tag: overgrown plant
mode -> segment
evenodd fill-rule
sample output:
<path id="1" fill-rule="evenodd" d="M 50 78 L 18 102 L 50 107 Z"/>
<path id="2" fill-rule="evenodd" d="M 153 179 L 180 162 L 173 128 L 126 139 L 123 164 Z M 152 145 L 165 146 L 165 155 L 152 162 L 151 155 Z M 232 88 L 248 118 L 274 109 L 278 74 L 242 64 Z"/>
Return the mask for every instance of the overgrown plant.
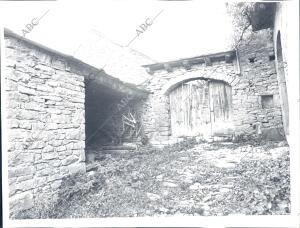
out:
<path id="1" fill-rule="evenodd" d="M 228 14 L 231 16 L 232 20 L 233 29 L 232 44 L 231 43 L 232 48 L 238 49 L 242 42 L 242 41 L 247 40 L 251 40 L 252 35 L 253 33 L 251 27 L 251 13 L 253 12 L 254 6 L 255 3 L 251 2 L 232 2 L 226 4 Z"/>
<path id="2" fill-rule="evenodd" d="M 57 192 L 52 193 L 58 197 L 55 198 L 51 195 L 35 200 L 35 204 L 33 208 L 26 210 L 21 211 L 16 214 L 11 216 L 12 219 L 35 219 L 58 218 L 59 214 L 63 214 L 62 208 L 69 204 L 70 200 L 75 196 L 78 197 L 82 197 L 87 194 L 92 190 L 98 189 L 102 188 L 105 181 L 98 176 L 96 180 L 95 177 L 85 174 L 76 174 L 74 175 L 68 175 L 62 179 L 61 185 L 57 191 Z"/>

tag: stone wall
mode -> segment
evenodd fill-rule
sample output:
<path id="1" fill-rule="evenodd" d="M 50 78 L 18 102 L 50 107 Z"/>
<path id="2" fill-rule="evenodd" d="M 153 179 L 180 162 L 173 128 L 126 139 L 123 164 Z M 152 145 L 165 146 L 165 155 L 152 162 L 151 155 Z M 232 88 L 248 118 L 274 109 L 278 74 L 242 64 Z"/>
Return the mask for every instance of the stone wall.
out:
<path id="1" fill-rule="evenodd" d="M 30 208 L 49 197 L 54 201 L 63 177 L 79 172 L 85 172 L 85 110 L 84 106 L 85 98 L 84 75 L 70 70 L 78 67 L 75 63 L 59 55 L 10 35 L 5 35 L 5 45 L 6 64 L 5 71 L 7 123 L 5 130 L 8 136 L 8 167 L 10 210 L 12 214 L 20 210 Z"/>
<path id="2" fill-rule="evenodd" d="M 236 103 L 234 107 L 236 115 L 235 123 L 239 131 L 245 133 L 247 132 L 251 134 L 256 132 L 260 126 L 264 135 L 271 138 L 276 136 L 284 135 L 282 121 L 282 116 L 275 64 L 275 56 L 272 38 L 272 31 L 269 29 L 265 29 L 252 34 L 253 35 L 242 44 L 239 50 L 239 58 L 241 73 L 241 79 L 236 90 L 235 88 L 236 94 L 242 94 L 235 99 Z M 264 107 L 264 98 L 268 97 L 272 96 L 273 104 L 270 106 Z"/>
<path id="3" fill-rule="evenodd" d="M 143 113 L 142 120 L 143 118 L 144 131 L 152 143 L 156 145 L 172 143 L 174 139 L 171 137 L 170 120 L 170 110 L 168 93 L 169 89 L 181 81 L 202 78 L 206 78 L 224 81 L 233 85 L 238 82 L 239 77 L 236 72 L 236 68 L 233 63 L 228 63 L 222 62 L 215 62 L 209 67 L 205 66 L 205 64 L 197 65 L 193 65 L 189 71 L 182 68 L 177 68 L 172 71 L 174 72 L 169 72 L 162 70 L 155 72 L 153 77 L 146 86 L 152 93 L 148 97 L 143 106 Z"/>
<path id="4" fill-rule="evenodd" d="M 290 161 L 300 161 L 299 150 L 299 117 L 300 115 L 299 106 L 299 35 L 294 31 L 299 31 L 299 26 L 297 22 L 299 21 L 299 2 L 295 1 L 289 1 L 285 2 L 276 2 L 276 11 L 273 32 L 273 39 L 276 56 L 276 62 L 278 61 L 277 50 L 277 39 L 279 31 L 281 36 L 281 38 L 283 69 L 285 76 L 289 112 L 284 114 L 289 121 L 289 131 L 287 135 L 287 139 L 290 149 Z M 299 207 L 300 203 L 299 192 L 300 188 L 298 174 L 300 171 L 298 162 L 291 162 L 290 166 L 291 186 L 291 198 L 293 198 L 291 205 L 291 214 L 299 214 L 300 209 Z"/>
<path id="5" fill-rule="evenodd" d="M 275 58 L 278 81 L 281 86 L 283 94 L 281 94 L 281 98 L 283 114 L 283 118 L 285 123 L 285 131 L 287 136 L 291 135 L 291 132 L 289 130 L 289 120 L 293 120 L 293 124 L 298 117 L 298 111 L 292 107 L 297 107 L 297 98 L 299 94 L 295 86 L 299 84 L 299 77 L 291 77 L 287 74 L 291 70 L 289 64 L 294 64 L 298 65 L 298 61 L 295 59 L 294 54 L 290 49 L 289 44 L 293 43 L 295 38 L 286 34 L 295 30 L 292 26 L 288 26 L 288 20 L 294 20 L 294 14 L 288 14 L 288 12 L 293 12 L 293 7 L 291 4 L 281 3 L 276 3 L 276 11 L 273 32 L 273 36 L 274 50 L 276 58 Z M 277 48 L 279 41 L 281 44 L 281 51 Z M 281 57 L 278 56 L 279 52 L 281 52 Z M 284 92 L 284 86 L 287 89 Z M 295 103 L 292 106 L 290 102 Z M 293 109 L 293 111 L 289 111 L 289 109 Z M 297 61 L 293 63 L 293 61 Z"/>
<path id="6" fill-rule="evenodd" d="M 144 131 L 150 140 L 154 145 L 169 144 L 177 140 L 171 134 L 169 102 L 168 91 L 172 90 L 178 83 L 190 80 L 203 78 L 222 81 L 228 84 L 232 87 L 232 109 L 233 135 L 252 135 L 261 133 L 268 138 L 277 137 L 281 137 L 282 119 L 274 57 L 274 50 L 272 41 L 269 30 L 263 30 L 252 35 L 252 40 L 248 41 L 239 48 L 237 57 L 230 63 L 223 61 L 215 61 L 210 65 L 202 64 L 192 65 L 190 70 L 183 67 L 177 67 L 168 71 L 164 69 L 154 71 L 153 77 L 146 86 L 151 92 L 143 107 L 143 115 Z"/>
<path id="7" fill-rule="evenodd" d="M 45 207 L 44 203 L 54 202 L 58 195 L 62 181 L 75 174 L 85 172 L 85 149 L 88 143 L 89 136 L 95 133 L 104 123 L 109 132 L 112 128 L 111 122 L 105 122 L 113 117 L 118 129 L 122 127 L 121 113 L 114 114 L 119 105 L 124 106 L 124 98 L 131 98 L 129 102 L 125 104 L 125 108 L 134 107 L 138 101 L 147 96 L 148 92 L 133 84 L 127 83 L 109 75 L 107 73 L 70 56 L 63 54 L 17 35 L 5 28 L 5 84 L 6 110 L 7 115 L 5 119 L 7 123 L 6 127 L 8 138 L 8 160 L 10 212 L 13 217 L 18 211 L 31 208 L 39 204 Z M 92 138 L 99 144 L 105 136 Z M 107 141 L 113 139 L 109 135 Z"/>

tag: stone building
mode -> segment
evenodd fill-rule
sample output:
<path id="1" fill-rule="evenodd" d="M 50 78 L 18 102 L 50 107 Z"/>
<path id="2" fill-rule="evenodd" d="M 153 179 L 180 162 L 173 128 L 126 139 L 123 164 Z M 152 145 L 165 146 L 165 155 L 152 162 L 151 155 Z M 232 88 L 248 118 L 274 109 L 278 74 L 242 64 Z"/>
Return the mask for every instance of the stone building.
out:
<path id="1" fill-rule="evenodd" d="M 290 148 L 290 154 L 291 164 L 290 170 L 291 174 L 291 186 L 292 203 L 291 207 L 294 214 L 299 214 L 299 190 L 300 188 L 298 179 L 299 167 L 299 117 L 300 113 L 299 108 L 299 73 L 299 46 L 294 44 L 299 44 L 299 38 L 297 35 L 297 24 L 295 24 L 299 19 L 299 15 L 297 1 L 293 1 L 291 2 L 280 2 L 259 2 L 255 4 L 254 11 L 252 15 L 252 26 L 255 31 L 257 31 L 268 28 L 272 29 L 272 35 L 275 57 L 275 61 L 280 98 L 280 102 L 282 109 L 283 124 L 287 141 L 288 141 Z"/>
<path id="2" fill-rule="evenodd" d="M 206 138 L 223 137 L 260 135 L 269 138 L 283 138 L 284 134 L 282 130 L 282 117 L 276 71 L 274 49 L 270 30 L 266 29 L 258 32 L 253 39 L 246 43 L 238 51 L 231 51 L 160 63 L 152 64 L 144 66 L 153 77 L 145 87 L 152 92 L 148 97 L 143 109 L 144 111 L 143 120 L 145 131 L 150 137 L 154 144 L 167 144 L 183 136 L 202 136 Z"/>
<path id="3" fill-rule="evenodd" d="M 49 198 L 54 201 L 57 195 L 57 191 L 64 177 L 85 172 L 85 145 L 91 136 L 101 134 L 97 129 L 103 120 L 109 119 L 110 114 L 108 105 L 117 106 L 123 97 L 130 97 L 131 104 L 147 95 L 146 91 L 138 88 L 134 85 L 121 81 L 96 68 L 74 58 L 55 51 L 17 35 L 5 29 L 5 65 L 6 123 L 5 129 L 8 141 L 8 169 L 10 209 L 11 214 L 23 209 L 29 209 L 42 199 Z"/>
<path id="4" fill-rule="evenodd" d="M 277 77 L 278 83 L 279 85 L 280 101 L 282 109 L 283 123 L 285 134 L 288 140 L 291 134 L 290 129 L 290 120 L 295 121 L 299 117 L 298 109 L 293 112 L 288 111 L 293 105 L 297 106 L 298 89 L 295 87 L 299 85 L 299 77 L 291 76 L 288 73 L 294 60 L 294 56 L 290 46 L 293 42 L 293 36 L 288 36 L 288 33 L 294 33 L 293 26 L 288 26 L 288 21 L 292 21 L 295 20 L 294 15 L 288 13 L 293 11 L 293 4 L 279 3 L 256 3 L 252 15 L 252 26 L 254 31 L 257 31 L 268 28 L 272 29 L 272 39 L 274 48 Z M 290 102 L 293 102 L 291 106 Z"/>
<path id="5" fill-rule="evenodd" d="M 280 58 L 278 45 L 274 48 L 271 29 L 265 28 L 256 33 L 253 39 L 243 45 L 238 51 L 234 50 L 159 63 L 131 50 L 121 50 L 115 46 L 110 48 L 119 54 L 119 61 L 112 59 L 103 62 L 105 55 L 92 59 L 88 55 L 92 52 L 82 50 L 76 58 L 55 51 L 5 30 L 5 60 L 6 111 L 8 142 L 8 162 L 10 209 L 12 214 L 24 209 L 32 208 L 40 199 L 49 197 L 54 201 L 63 178 L 78 173 L 86 172 L 85 160 L 88 155 L 88 147 L 94 144 L 115 144 L 123 142 L 125 138 L 140 140 L 145 137 L 152 145 L 162 146 L 176 142 L 187 136 L 195 136 L 205 139 L 231 139 L 235 137 L 264 137 L 268 139 L 281 139 L 285 137 L 283 129 L 288 132 L 287 110 L 282 101 L 282 96 L 285 92 L 278 80 L 278 62 Z M 124 120 L 128 111 L 136 124 L 135 135 L 124 133 Z M 111 129 L 115 129 L 121 141 L 115 141 Z M 102 63 L 109 63 L 105 71 L 101 69 Z M 136 78 L 135 84 L 127 83 Z M 99 50 L 93 47 L 89 50 Z M 126 62 L 122 65 L 122 58 Z M 99 57 L 102 62 L 98 63 Z"/>

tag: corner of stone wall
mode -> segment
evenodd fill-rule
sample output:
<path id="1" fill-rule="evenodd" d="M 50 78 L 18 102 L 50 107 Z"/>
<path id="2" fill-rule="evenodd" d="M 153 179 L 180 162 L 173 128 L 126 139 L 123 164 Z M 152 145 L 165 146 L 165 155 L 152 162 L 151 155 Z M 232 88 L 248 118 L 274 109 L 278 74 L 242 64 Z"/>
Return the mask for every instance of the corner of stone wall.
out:
<path id="1" fill-rule="evenodd" d="M 274 58 L 274 48 L 272 38 L 272 29 L 264 29 L 257 32 L 253 32 L 249 39 L 244 41 L 241 45 L 238 50 L 241 72 L 240 80 L 233 89 L 233 97 L 234 119 L 237 135 L 254 135 L 259 133 L 264 135 L 272 129 L 278 129 L 280 132 L 282 128 L 282 114 L 280 105 L 279 92 L 277 77 Z M 267 100 L 270 104 L 266 104 Z"/>
<path id="2" fill-rule="evenodd" d="M 72 65 L 68 60 L 50 53 L 42 49 L 13 37 L 7 36 L 5 40 L 6 70 L 5 80 L 7 99 L 7 124 L 6 128 L 8 137 L 8 166 L 10 215 L 15 214 L 19 211 L 34 208 L 41 199 L 49 198 L 55 200 L 57 191 L 60 186 L 62 179 L 66 176 L 85 172 L 85 93 L 84 76 L 69 72 Z"/>

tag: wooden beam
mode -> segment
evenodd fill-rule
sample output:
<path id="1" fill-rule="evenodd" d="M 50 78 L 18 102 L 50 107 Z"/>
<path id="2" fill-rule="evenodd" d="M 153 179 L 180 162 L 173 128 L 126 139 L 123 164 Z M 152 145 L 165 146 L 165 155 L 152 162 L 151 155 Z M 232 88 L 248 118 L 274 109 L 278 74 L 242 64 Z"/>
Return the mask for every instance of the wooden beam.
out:
<path id="1" fill-rule="evenodd" d="M 173 69 L 170 65 L 170 64 L 165 63 L 164 65 L 164 69 L 168 71 L 166 72 L 173 72 Z"/>
<path id="2" fill-rule="evenodd" d="M 210 57 L 206 57 L 204 58 L 206 66 L 212 66 L 211 58 Z"/>
<path id="3" fill-rule="evenodd" d="M 147 67 L 149 68 L 146 68 L 147 73 L 150 73 L 148 74 L 153 75 L 154 71 L 150 68 L 152 67 Z"/>
<path id="4" fill-rule="evenodd" d="M 232 56 L 228 54 L 229 55 L 225 55 L 225 62 L 228 63 L 232 63 Z"/>
<path id="5" fill-rule="evenodd" d="M 189 61 L 187 60 L 183 60 L 182 64 L 185 69 L 187 70 L 191 69 L 191 65 Z"/>
<path id="6" fill-rule="evenodd" d="M 201 57 L 197 57 L 199 58 L 194 58 L 189 60 L 189 63 L 192 65 L 201 64 L 205 62 L 203 58 Z"/>
<path id="7" fill-rule="evenodd" d="M 150 70 L 154 72 L 160 70 L 166 70 L 169 72 L 171 72 L 176 68 L 184 67 L 185 69 L 189 69 L 194 65 L 206 63 L 207 66 L 211 66 L 212 62 L 225 61 L 225 57 L 227 54 L 226 60 L 230 64 L 236 56 L 236 52 L 237 51 L 234 50 L 230 51 L 222 52 L 211 54 L 205 55 L 189 58 L 181 59 L 174 61 L 164 62 L 147 65 L 141 65 L 146 68 L 150 68 Z"/>

